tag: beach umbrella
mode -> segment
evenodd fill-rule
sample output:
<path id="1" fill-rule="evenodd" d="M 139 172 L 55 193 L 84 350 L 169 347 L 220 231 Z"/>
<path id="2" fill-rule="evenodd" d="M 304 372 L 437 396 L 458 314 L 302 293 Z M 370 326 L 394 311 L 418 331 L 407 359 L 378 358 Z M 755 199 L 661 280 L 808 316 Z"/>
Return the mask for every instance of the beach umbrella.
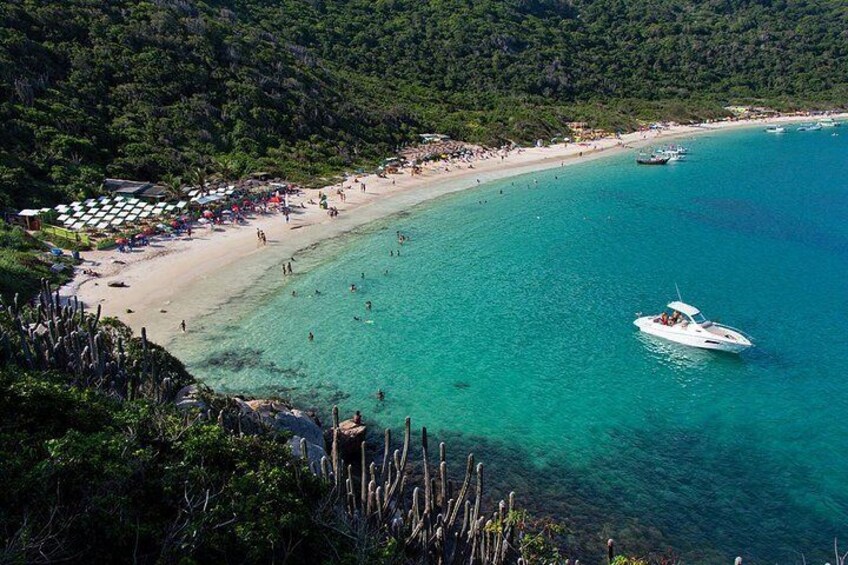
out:
<path id="1" fill-rule="evenodd" d="M 120 245 L 124 245 L 128 243 L 128 239 L 123 237 L 115 239 L 115 243 L 116 243 Z"/>
<path id="2" fill-rule="evenodd" d="M 152 235 L 156 232 L 155 231 L 152 227 L 148 226 L 145 226 L 142 231 L 145 235 Z"/>
<path id="3" fill-rule="evenodd" d="M 215 215 L 214 214 L 211 210 L 206 210 L 203 212 L 203 216 L 206 218 L 211 218 Z"/>
<path id="4" fill-rule="evenodd" d="M 172 228 L 178 228 L 180 224 L 175 220 L 170 223 L 170 224 Z"/>

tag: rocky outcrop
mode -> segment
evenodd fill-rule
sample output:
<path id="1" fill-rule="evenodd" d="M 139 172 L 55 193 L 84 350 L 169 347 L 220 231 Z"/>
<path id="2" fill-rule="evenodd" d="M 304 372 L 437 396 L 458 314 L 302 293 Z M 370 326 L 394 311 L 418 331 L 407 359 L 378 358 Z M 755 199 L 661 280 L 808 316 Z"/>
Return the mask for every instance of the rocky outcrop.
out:
<path id="1" fill-rule="evenodd" d="M 340 455 L 346 460 L 356 460 L 359 456 L 361 444 L 365 441 L 367 432 L 366 426 L 362 423 L 357 424 L 351 419 L 339 422 L 339 436 L 338 445 Z M 328 430 L 328 444 L 332 444 L 332 430 Z"/>
<path id="2" fill-rule="evenodd" d="M 208 406 L 201 396 L 201 389 L 196 385 L 188 385 L 179 390 L 175 396 L 174 402 L 179 409 L 184 410 L 196 409 L 205 412 L 208 410 Z"/>
<path id="3" fill-rule="evenodd" d="M 176 395 L 175 402 L 180 409 L 187 410 L 197 409 L 204 413 L 217 413 L 219 422 L 227 429 L 231 429 L 243 434 L 258 434 L 272 432 L 285 432 L 293 435 L 288 442 L 294 455 L 301 458 L 305 448 L 310 468 L 316 473 L 320 471 L 321 460 L 326 454 L 323 432 L 315 417 L 309 413 L 290 408 L 279 400 L 267 399 L 244 400 L 237 397 L 225 397 L 221 396 L 204 398 L 204 392 L 213 395 L 214 393 L 196 385 L 183 387 Z M 214 411 L 209 409 L 210 404 L 215 406 Z"/>

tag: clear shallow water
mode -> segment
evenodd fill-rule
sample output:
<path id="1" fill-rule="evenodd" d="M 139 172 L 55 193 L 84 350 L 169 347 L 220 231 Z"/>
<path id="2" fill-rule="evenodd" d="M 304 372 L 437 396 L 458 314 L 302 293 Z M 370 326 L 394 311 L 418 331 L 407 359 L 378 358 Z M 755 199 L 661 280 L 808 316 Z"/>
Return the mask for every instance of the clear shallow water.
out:
<path id="1" fill-rule="evenodd" d="M 323 410 L 337 402 L 345 413 L 358 409 L 379 426 L 399 426 L 407 414 L 446 442 L 455 456 L 473 450 L 487 465 L 496 490 L 509 486 L 533 509 L 553 514 L 569 526 L 573 555 L 592 563 L 612 535 L 623 549 L 638 552 L 676 550 L 693 562 L 730 562 L 738 554 L 753 562 L 792 562 L 831 555 L 832 537 L 848 533 L 848 289 L 848 133 L 812 132 L 770 136 L 754 130 L 692 139 L 689 161 L 663 167 L 636 167 L 630 155 L 500 181 L 442 199 L 373 226 L 356 236 L 322 246 L 307 258 L 317 266 L 279 288 L 278 273 L 269 274 L 268 291 L 250 303 L 231 304 L 176 346 L 181 357 L 216 390 L 259 394 L 278 393 Z M 675 281 L 688 302 L 755 337 L 757 348 L 741 357 L 690 350 L 640 337 L 631 322 L 636 312 L 655 312 L 675 296 Z M 411 238 L 395 258 L 397 229 Z M 382 404 L 373 396 L 379 387 L 387 394 Z"/>

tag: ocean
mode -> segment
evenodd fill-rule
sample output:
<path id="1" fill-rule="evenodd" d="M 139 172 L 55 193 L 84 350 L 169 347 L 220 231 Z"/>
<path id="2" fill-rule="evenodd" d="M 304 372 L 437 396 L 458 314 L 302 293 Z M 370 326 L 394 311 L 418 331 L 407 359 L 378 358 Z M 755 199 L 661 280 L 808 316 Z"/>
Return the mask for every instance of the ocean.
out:
<path id="1" fill-rule="evenodd" d="M 566 526 L 565 553 L 586 563 L 600 562 L 609 536 L 621 551 L 639 555 L 672 553 L 691 563 L 730 563 L 739 554 L 749 563 L 817 562 L 833 556 L 833 539 L 848 530 L 848 131 L 795 132 L 766 135 L 761 128 L 709 134 L 682 141 L 691 151 L 686 161 L 659 167 L 636 166 L 633 153 L 497 181 L 432 201 L 296 256 L 296 275 L 284 280 L 276 270 L 257 282 L 256 293 L 234 298 L 173 345 L 190 370 L 218 391 L 256 395 L 278 394 L 325 415 L 335 403 L 346 416 L 360 409 L 373 430 L 401 427 L 405 416 L 447 445 L 455 476 L 469 451 L 484 463 L 491 495 L 502 496 L 510 490 L 537 516 L 550 516 Z M 640 335 L 632 322 L 638 312 L 657 313 L 678 295 L 708 316 L 753 335 L 755 348 L 740 355 L 693 350 Z M 408 238 L 399 246 L 397 231 Z"/>

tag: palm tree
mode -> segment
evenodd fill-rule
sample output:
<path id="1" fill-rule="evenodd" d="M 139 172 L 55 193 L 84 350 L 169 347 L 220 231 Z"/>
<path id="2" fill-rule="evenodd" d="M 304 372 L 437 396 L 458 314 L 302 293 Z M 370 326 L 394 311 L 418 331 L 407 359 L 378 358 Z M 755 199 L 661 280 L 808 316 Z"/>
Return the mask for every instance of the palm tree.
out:
<path id="1" fill-rule="evenodd" d="M 182 177 L 173 175 L 168 175 L 161 180 L 163 185 L 166 189 L 166 194 L 169 200 L 176 200 L 182 198 Z"/>
<path id="2" fill-rule="evenodd" d="M 201 196 L 205 195 L 206 188 L 206 184 L 208 180 L 208 175 L 206 169 L 203 167 L 197 167 L 191 171 L 189 177 L 191 182 L 193 186 L 197 187 L 200 191 Z"/>
<path id="3" fill-rule="evenodd" d="M 238 175 L 238 166 L 236 162 L 232 157 L 227 156 L 223 156 L 213 160 L 213 166 L 216 172 L 216 176 L 222 180 L 227 181 L 234 180 Z"/>

